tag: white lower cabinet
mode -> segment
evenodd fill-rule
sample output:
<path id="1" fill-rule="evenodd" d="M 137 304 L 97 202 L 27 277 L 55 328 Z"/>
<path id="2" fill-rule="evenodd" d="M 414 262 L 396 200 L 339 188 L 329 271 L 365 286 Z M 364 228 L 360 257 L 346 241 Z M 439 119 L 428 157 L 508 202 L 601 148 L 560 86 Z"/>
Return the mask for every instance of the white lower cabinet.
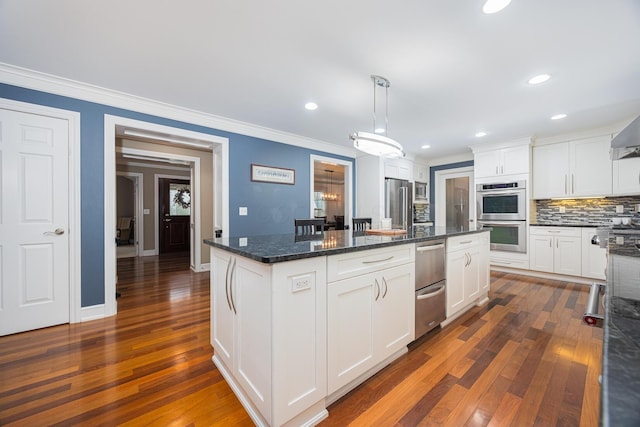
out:
<path id="1" fill-rule="evenodd" d="M 411 252 L 410 262 L 387 268 L 381 268 L 388 257 L 380 253 L 380 264 L 363 264 L 368 272 L 360 271 L 358 275 L 328 283 L 327 313 L 328 351 L 328 394 L 330 395 L 351 384 L 375 367 L 403 349 L 415 338 L 415 305 L 414 301 L 415 277 L 414 251 Z M 362 253 L 329 256 L 329 271 L 333 262 L 339 276 L 341 264 L 345 271 L 353 271 L 349 260 L 362 257 Z M 403 257 L 408 246 L 401 246 L 402 250 L 397 258 Z"/>
<path id="2" fill-rule="evenodd" d="M 215 248 L 211 248 L 211 343 L 214 348 L 214 361 L 235 392 L 243 397 L 242 401 L 256 425 L 282 425 L 288 422 L 303 424 L 316 414 L 309 414 L 309 408 L 316 407 L 325 414 L 324 401 L 326 390 L 326 256 L 275 264 L 264 264 Z"/>
<path id="3" fill-rule="evenodd" d="M 446 312 L 447 318 L 453 317 L 474 302 L 484 298 L 488 292 L 490 283 L 489 274 L 489 232 L 476 234 L 447 238 L 447 272 L 446 299 L 447 303 Z"/>
<path id="4" fill-rule="evenodd" d="M 530 243 L 529 247 L 530 257 L 530 269 L 539 271 L 569 275 L 576 276 L 581 276 L 582 272 L 582 235 L 581 228 L 577 227 L 552 227 L 534 226 L 530 228 Z"/>

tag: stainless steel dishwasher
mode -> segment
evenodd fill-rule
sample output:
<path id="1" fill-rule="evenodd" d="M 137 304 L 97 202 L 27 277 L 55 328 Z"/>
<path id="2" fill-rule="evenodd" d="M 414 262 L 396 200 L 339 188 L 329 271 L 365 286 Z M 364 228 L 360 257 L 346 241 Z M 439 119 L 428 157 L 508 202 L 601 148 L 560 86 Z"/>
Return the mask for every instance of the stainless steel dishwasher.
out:
<path id="1" fill-rule="evenodd" d="M 419 338 L 440 324 L 446 317 L 446 295 L 445 240 L 432 240 L 416 244 L 415 273 L 415 339 Z"/>

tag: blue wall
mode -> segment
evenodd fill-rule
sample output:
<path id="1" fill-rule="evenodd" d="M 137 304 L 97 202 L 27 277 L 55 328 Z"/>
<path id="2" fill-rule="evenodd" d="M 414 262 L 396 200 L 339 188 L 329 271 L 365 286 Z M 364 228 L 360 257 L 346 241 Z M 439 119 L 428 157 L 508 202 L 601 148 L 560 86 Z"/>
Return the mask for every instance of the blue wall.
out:
<path id="1" fill-rule="evenodd" d="M 81 258 L 81 306 L 86 307 L 104 303 L 104 167 L 104 115 L 107 114 L 229 138 L 229 202 L 230 230 L 225 230 L 225 236 L 242 235 L 284 233 L 292 232 L 293 218 L 309 216 L 310 161 L 308 156 L 316 154 L 353 162 L 353 171 L 355 176 L 355 159 L 223 131 L 132 111 L 0 83 L 0 97 L 35 104 L 79 112 L 81 119 Z M 250 181 L 250 163 L 296 169 L 296 185 L 256 183 Z M 237 216 L 240 205 L 248 207 L 249 215 L 245 217 Z"/>

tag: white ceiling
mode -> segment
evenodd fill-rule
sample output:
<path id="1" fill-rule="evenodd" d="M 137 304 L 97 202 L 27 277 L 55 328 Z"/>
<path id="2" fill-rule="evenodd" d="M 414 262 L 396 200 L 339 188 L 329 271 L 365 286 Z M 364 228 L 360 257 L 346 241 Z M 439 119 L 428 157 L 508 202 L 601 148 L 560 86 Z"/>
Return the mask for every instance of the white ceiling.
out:
<path id="1" fill-rule="evenodd" d="M 335 144 L 351 146 L 348 135 L 356 131 L 372 131 L 373 93 L 371 73 L 389 78 L 389 136 L 401 142 L 409 155 L 439 157 L 468 151 L 468 146 L 482 142 L 496 142 L 529 136 L 542 137 L 629 121 L 640 113 L 640 0 L 515 0 L 502 12 L 488 16 L 481 12 L 483 0 L 410 0 L 398 2 L 374 0 L 323 1 L 283 0 L 270 1 L 224 0 L 116 0 L 112 1 L 50 0 L 13 1 L 0 0 L 0 62 Z M 528 78 L 542 72 L 553 75 L 550 81 L 535 87 L 527 85 Z M 555 113 L 569 114 L 565 120 L 552 121 L 548 118 Z M 302 107 L 310 100 L 320 105 L 315 112 Z M 481 141 L 473 136 L 479 129 L 489 133 Z M 424 143 L 433 146 L 427 151 L 419 149 Z"/>

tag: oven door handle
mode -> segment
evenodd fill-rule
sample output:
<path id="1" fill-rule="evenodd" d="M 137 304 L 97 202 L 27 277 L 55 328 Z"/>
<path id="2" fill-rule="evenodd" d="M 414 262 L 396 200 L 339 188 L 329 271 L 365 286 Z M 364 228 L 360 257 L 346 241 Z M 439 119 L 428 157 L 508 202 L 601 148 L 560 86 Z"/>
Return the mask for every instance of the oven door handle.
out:
<path id="1" fill-rule="evenodd" d="M 521 220 L 505 221 L 504 221 L 481 220 L 477 222 L 483 226 L 487 226 L 489 227 L 492 225 L 508 226 L 513 227 L 518 227 L 524 224 L 526 222 Z"/>
<path id="2" fill-rule="evenodd" d="M 428 289 L 422 293 L 417 295 L 416 298 L 418 300 L 422 300 L 432 298 L 439 295 L 445 291 L 445 286 L 446 285 L 442 284 L 434 288 L 428 287 Z"/>
<path id="3" fill-rule="evenodd" d="M 435 245 L 431 245 L 421 246 L 416 248 L 416 251 L 420 252 L 429 251 L 440 249 L 442 249 L 446 246 L 443 244 L 437 244 Z"/>

